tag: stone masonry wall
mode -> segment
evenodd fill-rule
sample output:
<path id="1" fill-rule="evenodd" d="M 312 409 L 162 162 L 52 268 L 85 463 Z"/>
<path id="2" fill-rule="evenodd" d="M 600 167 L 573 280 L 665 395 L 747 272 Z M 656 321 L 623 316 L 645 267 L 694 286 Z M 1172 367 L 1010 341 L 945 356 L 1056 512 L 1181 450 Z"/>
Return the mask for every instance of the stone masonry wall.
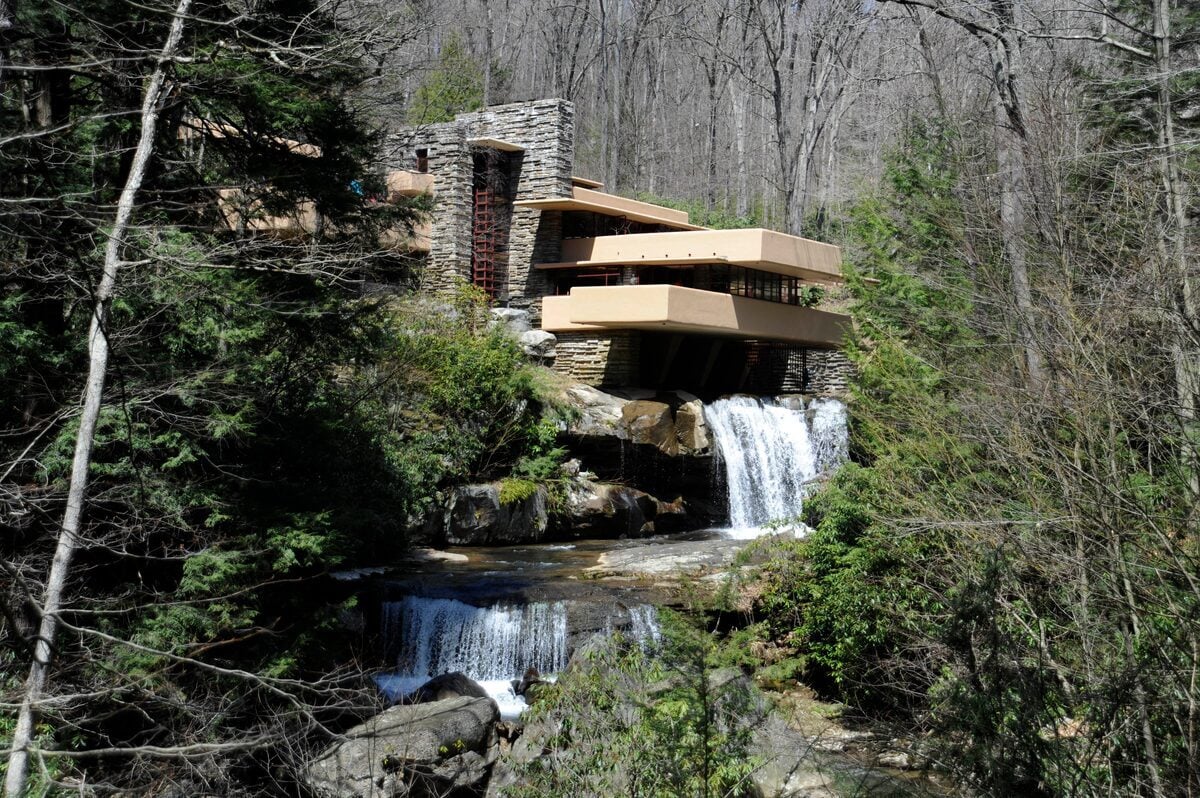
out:
<path id="1" fill-rule="evenodd" d="M 559 333 L 553 369 L 575 381 L 594 386 L 632 385 L 637 383 L 639 374 L 638 353 L 638 338 L 636 332 L 615 332 L 611 333 Z"/>
<path id="2" fill-rule="evenodd" d="M 570 196 L 574 130 L 574 111 L 572 103 L 557 99 L 490 107 L 478 112 L 459 115 L 453 122 L 419 127 L 397 133 L 391 143 L 399 154 L 395 167 L 411 169 L 416 148 L 428 148 L 429 171 L 435 175 L 431 248 L 422 286 L 436 292 L 450 290 L 457 279 L 471 279 L 473 160 L 468 138 L 494 138 L 524 147 L 524 153 L 512 153 L 513 171 L 519 174 L 511 200 L 539 199 Z M 535 324 L 540 323 L 540 298 L 547 290 L 543 274 L 532 268 L 535 262 L 557 260 L 561 252 L 561 213 L 513 207 L 508 232 L 506 284 L 498 299 L 530 310 Z"/>
<path id="3" fill-rule="evenodd" d="M 807 349 L 806 354 L 808 377 L 807 384 L 804 388 L 805 392 L 818 395 L 842 395 L 847 392 L 849 383 L 855 372 L 854 366 L 841 350 Z M 789 378 L 792 378 L 793 364 L 789 364 Z M 787 390 L 800 390 L 800 386 L 796 385 Z"/>

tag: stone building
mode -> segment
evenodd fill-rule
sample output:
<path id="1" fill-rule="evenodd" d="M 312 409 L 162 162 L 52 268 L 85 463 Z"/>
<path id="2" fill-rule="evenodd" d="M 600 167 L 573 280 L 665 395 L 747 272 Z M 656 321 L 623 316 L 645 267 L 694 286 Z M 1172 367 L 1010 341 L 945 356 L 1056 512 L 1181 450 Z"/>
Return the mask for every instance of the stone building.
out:
<path id="1" fill-rule="evenodd" d="M 682 388 L 702 395 L 729 392 L 839 392 L 844 388 L 850 365 L 838 350 L 850 322 L 846 315 L 813 307 L 826 290 L 842 284 L 838 247 L 767 230 L 709 230 L 689 222 L 687 213 L 606 193 L 601 184 L 573 175 L 574 111 L 571 102 L 553 99 L 497 106 L 457 116 L 455 121 L 402 130 L 392 135 L 391 149 L 399 159 L 389 177 L 389 188 L 399 194 L 433 193 L 433 213 L 407 246 L 424 256 L 420 289 L 435 292 L 450 291 L 464 279 L 483 289 L 497 306 L 527 311 L 532 326 L 554 335 L 550 366 L 578 381 L 594 385 Z"/>

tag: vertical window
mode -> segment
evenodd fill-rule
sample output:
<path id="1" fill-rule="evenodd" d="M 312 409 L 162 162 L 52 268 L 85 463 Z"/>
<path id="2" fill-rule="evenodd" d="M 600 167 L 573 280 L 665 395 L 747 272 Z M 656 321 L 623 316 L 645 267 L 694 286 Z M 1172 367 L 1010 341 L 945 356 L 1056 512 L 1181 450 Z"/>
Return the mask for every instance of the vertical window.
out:
<path id="1" fill-rule="evenodd" d="M 429 171 L 428 152 L 428 148 L 420 148 L 416 150 L 415 157 L 416 171 L 419 173 L 426 173 Z"/>

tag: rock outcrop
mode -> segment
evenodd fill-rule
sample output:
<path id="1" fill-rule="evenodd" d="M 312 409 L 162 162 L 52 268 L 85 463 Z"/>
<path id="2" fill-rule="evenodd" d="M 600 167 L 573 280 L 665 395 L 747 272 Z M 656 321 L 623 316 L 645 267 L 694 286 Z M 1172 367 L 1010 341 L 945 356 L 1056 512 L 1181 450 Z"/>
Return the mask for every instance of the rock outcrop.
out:
<path id="1" fill-rule="evenodd" d="M 557 337 L 552 333 L 542 330 L 529 330 L 518 334 L 517 339 L 525 355 L 536 362 L 542 363 L 553 360 L 556 354 Z"/>
<path id="2" fill-rule="evenodd" d="M 494 323 L 504 327 L 512 336 L 517 337 L 531 329 L 531 317 L 529 311 L 523 309 L 498 307 L 490 310 Z"/>
<path id="3" fill-rule="evenodd" d="M 579 537 L 638 537 L 675 530 L 681 527 L 686 514 L 681 502 L 664 502 L 642 491 L 625 486 L 598 482 L 581 475 L 569 481 L 566 488 L 565 518 L 563 522 L 573 535 Z"/>
<path id="4" fill-rule="evenodd" d="M 633 389 L 610 393 L 580 383 L 567 389 L 564 395 L 569 406 L 576 411 L 577 416 L 567 427 L 568 436 L 586 439 L 606 438 L 638 445 L 652 446 L 667 456 L 705 456 L 710 453 L 711 443 L 703 413 L 703 404 L 697 397 L 682 391 L 671 391 L 660 394 L 650 391 Z"/>
<path id="5" fill-rule="evenodd" d="M 422 798 L 444 795 L 452 789 L 481 785 L 498 754 L 497 726 L 499 711 L 494 701 L 484 698 L 459 697 L 435 702 L 392 707 L 346 732 L 345 740 L 330 747 L 306 769 L 305 779 L 312 792 L 322 798 Z"/>
<path id="6" fill-rule="evenodd" d="M 528 497 L 507 503 L 501 501 L 501 483 L 482 484 L 459 486 L 451 492 L 446 511 L 444 533 L 446 542 L 453 545 L 498 545 L 540 541 L 545 538 L 549 520 L 546 489 L 540 486 Z"/>
<path id="7" fill-rule="evenodd" d="M 644 492 L 668 499 L 684 498 L 679 509 L 686 508 L 688 514 L 673 516 L 677 529 L 700 528 L 726 517 L 724 491 L 718 488 L 712 438 L 704 416 L 703 404 L 697 397 L 682 391 L 658 392 L 634 389 L 608 392 L 580 384 L 565 389 L 564 398 L 574 412 L 574 419 L 566 425 L 563 437 L 568 449 L 598 476 L 596 481 L 633 486 Z"/>
<path id="8" fill-rule="evenodd" d="M 723 572 L 731 567 L 739 553 L 748 543 L 743 540 L 716 539 L 712 540 L 674 542 L 641 546 L 631 549 L 607 551 L 600 555 L 597 565 L 590 567 L 588 571 L 599 576 L 609 576 L 676 579 L 702 577 L 711 574 Z"/>

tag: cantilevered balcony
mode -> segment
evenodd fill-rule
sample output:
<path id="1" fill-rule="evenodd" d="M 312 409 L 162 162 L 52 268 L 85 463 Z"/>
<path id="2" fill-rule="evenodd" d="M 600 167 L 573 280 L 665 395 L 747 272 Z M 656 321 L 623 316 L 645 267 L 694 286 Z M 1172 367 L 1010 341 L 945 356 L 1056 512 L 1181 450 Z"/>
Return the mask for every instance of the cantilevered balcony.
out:
<path id="1" fill-rule="evenodd" d="M 574 287 L 567 296 L 545 296 L 542 307 L 543 329 L 552 332 L 601 332 L 625 329 L 723 336 L 830 348 L 840 346 L 850 324 L 848 315 L 672 285 L 634 285 L 628 286 Z"/>
<path id="2" fill-rule="evenodd" d="M 782 233 L 757 228 L 734 230 L 703 230 L 604 236 L 563 240 L 561 262 L 539 264 L 538 269 L 573 269 L 610 266 L 682 266 L 704 264 L 725 264 L 743 266 L 818 283 L 834 284 L 842 282 L 840 249 L 835 246 Z"/>

